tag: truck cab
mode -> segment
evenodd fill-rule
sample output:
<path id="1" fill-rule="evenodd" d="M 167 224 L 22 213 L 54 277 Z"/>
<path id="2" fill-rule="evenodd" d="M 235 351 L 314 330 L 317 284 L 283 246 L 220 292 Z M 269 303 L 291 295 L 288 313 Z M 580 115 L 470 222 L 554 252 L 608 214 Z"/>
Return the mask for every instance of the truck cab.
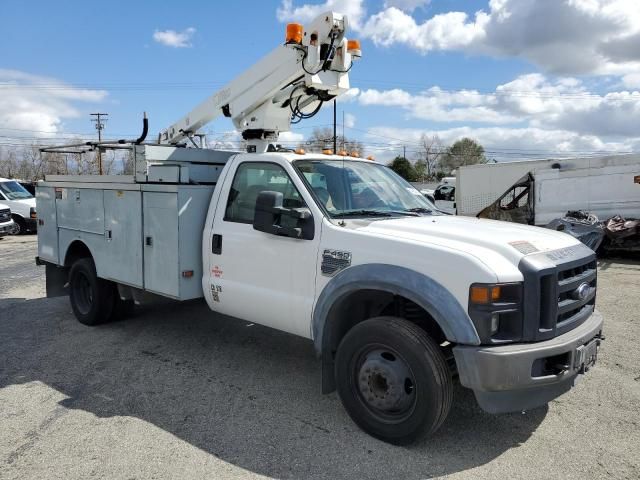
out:
<path id="1" fill-rule="evenodd" d="M 229 160 L 222 184 L 215 190 L 203 234 L 203 290 L 210 309 L 313 339 L 323 363 L 323 391 L 328 392 L 337 387 L 348 406 L 350 387 L 364 396 L 362 411 L 392 416 L 413 395 L 416 378 L 398 361 L 398 353 L 388 346 L 347 360 L 340 352 L 354 331 L 366 336 L 365 325 L 372 320 L 401 318 L 421 328 L 438 348 L 441 361 L 464 386 L 473 389 L 481 408 L 493 413 L 524 410 L 541 405 L 570 388 L 579 372 L 589 368 L 601 339 L 602 317 L 595 309 L 596 266 L 594 253 L 572 237 L 558 232 L 499 222 L 443 215 L 415 189 L 384 166 L 362 159 L 292 154 L 238 155 Z M 352 417 L 371 432 L 372 428 L 356 405 Z M 378 374 L 363 374 L 371 366 Z"/>

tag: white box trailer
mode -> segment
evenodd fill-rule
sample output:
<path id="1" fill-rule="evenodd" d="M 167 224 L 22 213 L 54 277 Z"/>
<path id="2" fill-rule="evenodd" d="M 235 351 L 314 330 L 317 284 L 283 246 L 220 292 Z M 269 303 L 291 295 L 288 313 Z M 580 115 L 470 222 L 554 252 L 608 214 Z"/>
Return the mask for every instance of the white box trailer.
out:
<path id="1" fill-rule="evenodd" d="M 457 215 L 475 216 L 482 210 L 490 205 L 515 183 L 530 171 L 553 164 L 557 160 L 525 160 L 521 161 L 507 162 L 463 166 L 458 168 L 455 181 L 456 189 L 455 195 L 456 211 Z"/>
<path id="2" fill-rule="evenodd" d="M 618 155 L 606 157 L 568 159 L 555 161 L 550 165 L 535 168 L 519 179 L 496 199 L 493 203 L 478 213 L 477 217 L 543 226 L 554 220 L 563 217 L 570 211 L 586 211 L 603 220 L 619 215 L 625 218 L 640 218 L 640 155 Z"/>

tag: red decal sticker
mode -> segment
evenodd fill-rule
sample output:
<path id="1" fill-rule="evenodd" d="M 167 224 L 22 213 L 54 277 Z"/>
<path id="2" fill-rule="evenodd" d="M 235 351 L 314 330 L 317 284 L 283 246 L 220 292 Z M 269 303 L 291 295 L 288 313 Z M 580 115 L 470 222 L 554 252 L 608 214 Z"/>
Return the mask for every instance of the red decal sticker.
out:
<path id="1" fill-rule="evenodd" d="M 213 275 L 217 278 L 223 277 L 222 276 L 223 272 L 216 264 L 212 270 Z"/>

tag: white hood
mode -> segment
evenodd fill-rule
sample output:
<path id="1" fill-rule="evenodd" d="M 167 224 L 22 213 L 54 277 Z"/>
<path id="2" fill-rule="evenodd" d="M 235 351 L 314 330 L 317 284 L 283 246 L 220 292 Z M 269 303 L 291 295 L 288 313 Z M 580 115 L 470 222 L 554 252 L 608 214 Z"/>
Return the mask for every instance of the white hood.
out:
<path id="1" fill-rule="evenodd" d="M 567 234 L 548 229 L 506 222 L 458 216 L 424 216 L 422 217 L 405 217 L 370 222 L 366 227 L 355 228 L 360 232 L 389 236 L 408 240 L 455 247 L 466 245 L 466 250 L 480 257 L 486 249 L 498 253 L 516 264 L 525 255 L 541 251 L 555 250 L 579 244 L 578 240 Z"/>

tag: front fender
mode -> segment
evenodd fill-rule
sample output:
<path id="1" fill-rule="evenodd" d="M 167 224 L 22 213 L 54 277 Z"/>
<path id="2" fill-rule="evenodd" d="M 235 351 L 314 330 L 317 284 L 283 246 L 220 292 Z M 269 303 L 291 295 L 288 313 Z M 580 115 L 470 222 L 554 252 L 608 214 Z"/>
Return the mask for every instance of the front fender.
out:
<path id="1" fill-rule="evenodd" d="M 384 291 L 405 297 L 420 306 L 431 315 L 438 324 L 450 342 L 472 345 L 480 345 L 480 339 L 470 318 L 455 297 L 437 281 L 426 275 L 404 267 L 385 264 L 365 264 L 351 267 L 339 273 L 327 284 L 321 293 L 314 309 L 312 321 L 312 333 L 315 347 L 318 354 L 322 354 L 327 340 L 327 323 L 330 310 L 334 303 L 347 295 L 358 290 L 371 289 Z"/>

